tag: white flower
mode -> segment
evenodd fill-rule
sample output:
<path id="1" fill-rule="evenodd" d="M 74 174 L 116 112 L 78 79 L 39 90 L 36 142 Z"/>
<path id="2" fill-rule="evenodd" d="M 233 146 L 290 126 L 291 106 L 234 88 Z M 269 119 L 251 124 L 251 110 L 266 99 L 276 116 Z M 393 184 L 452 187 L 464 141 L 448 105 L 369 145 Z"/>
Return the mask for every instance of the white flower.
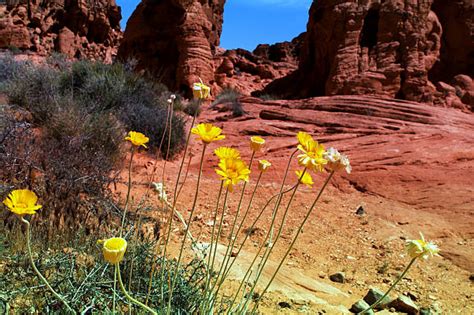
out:
<path id="1" fill-rule="evenodd" d="M 343 154 L 342 154 L 336 149 L 332 147 L 325 152 L 323 157 L 328 161 L 327 165 L 329 169 L 333 171 L 337 171 L 343 169 L 349 174 L 351 173 L 352 169 L 350 162 L 347 156 Z"/>
<path id="2" fill-rule="evenodd" d="M 158 192 L 159 199 L 164 201 L 166 202 L 168 201 L 166 192 L 164 188 L 164 185 L 160 182 L 153 182 L 152 184 L 157 192 Z"/>
<path id="3" fill-rule="evenodd" d="M 175 100 L 176 99 L 176 95 L 175 94 L 171 94 L 170 98 L 171 100 Z"/>
<path id="4" fill-rule="evenodd" d="M 406 250 L 409 256 L 412 258 L 423 257 L 421 258 L 427 259 L 430 257 L 437 256 L 440 250 L 438 246 L 432 242 L 426 242 L 422 233 L 420 233 L 421 239 L 415 240 L 407 240 L 406 245 Z"/>

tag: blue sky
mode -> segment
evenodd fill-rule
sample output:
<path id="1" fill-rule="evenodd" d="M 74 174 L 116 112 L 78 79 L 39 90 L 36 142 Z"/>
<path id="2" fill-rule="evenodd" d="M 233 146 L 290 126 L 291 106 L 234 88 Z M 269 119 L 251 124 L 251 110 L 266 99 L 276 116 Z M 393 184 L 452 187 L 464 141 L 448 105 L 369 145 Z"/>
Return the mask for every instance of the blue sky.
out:
<path id="1" fill-rule="evenodd" d="M 221 38 L 221 46 L 227 49 L 238 48 L 243 48 L 248 50 L 252 50 L 260 43 L 272 43 L 291 40 L 300 33 L 306 30 L 306 25 L 308 18 L 308 11 L 311 4 L 312 0 L 227 0 L 225 6 L 223 32 Z M 122 6 L 122 28 L 125 28 L 126 22 L 140 0 L 117 0 L 118 5 Z"/>

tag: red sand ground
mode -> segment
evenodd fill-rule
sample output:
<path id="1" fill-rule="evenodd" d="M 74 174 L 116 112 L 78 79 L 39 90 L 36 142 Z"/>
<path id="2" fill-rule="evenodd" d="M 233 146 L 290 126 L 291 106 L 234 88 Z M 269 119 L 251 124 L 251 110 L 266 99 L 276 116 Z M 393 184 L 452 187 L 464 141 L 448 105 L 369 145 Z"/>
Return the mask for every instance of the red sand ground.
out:
<path id="1" fill-rule="evenodd" d="M 309 132 L 327 146 L 334 146 L 350 157 L 353 168 L 352 175 L 337 174 L 313 214 L 285 264 L 288 269 L 296 268 L 308 276 L 332 284 L 351 296 L 336 302 L 348 307 L 364 295 L 371 285 L 384 290 L 409 262 L 403 251 L 404 240 L 418 238 L 418 232 L 422 232 L 427 239 L 435 241 L 441 248 L 441 256 L 416 265 L 398 287 L 397 293 L 409 291 L 418 297 L 417 305 L 437 307 L 447 314 L 470 314 L 474 312 L 474 292 L 469 277 L 474 271 L 474 116 L 453 109 L 439 108 L 417 103 L 351 96 L 335 96 L 293 101 L 264 101 L 254 98 L 241 99 L 246 114 L 239 118 L 231 118 L 230 107 L 224 104 L 213 110 L 206 107 L 198 122 L 210 122 L 222 128 L 227 139 L 210 145 L 206 156 L 200 194 L 192 228 L 193 234 L 205 241 L 209 236 L 211 227 L 205 224 L 210 220 L 219 185 L 213 169 L 218 163 L 211 151 L 222 144 L 240 149 L 245 160 L 249 158 L 248 138 L 252 135 L 262 135 L 267 141 L 266 150 L 256 157 L 271 160 L 273 167 L 263 178 L 252 209 L 250 223 L 269 196 L 277 192 L 289 156 L 296 146 L 295 134 L 300 130 Z M 283 253 L 327 173 L 315 176 L 316 189 L 303 188 L 298 192 L 291 208 L 281 246 L 271 258 L 277 261 Z M 184 217 L 188 218 L 196 183 L 201 144 L 193 138 L 190 148 L 193 156 L 189 174 L 178 204 Z M 154 158 L 144 151 L 135 157 L 133 170 L 134 194 L 138 199 L 146 190 Z M 169 191 L 174 184 L 181 157 L 167 163 L 165 183 Z M 263 220 L 246 249 L 253 252 L 269 226 L 269 213 Z M 274 293 L 268 295 L 263 306 L 269 313 L 277 313 L 276 303 L 290 298 Z M 343 270 L 348 280 L 345 284 L 336 284 L 327 279 L 328 275 Z M 226 222 L 230 223 L 239 194 L 238 190 L 231 197 Z M 295 182 L 294 170 L 298 165 L 293 161 L 288 181 L 289 186 Z M 358 216 L 354 213 L 361 204 L 367 215 Z M 247 200 L 255 182 L 255 173 L 247 190 Z M 309 313 L 320 311 L 325 308 L 312 305 Z M 173 241 L 177 243 L 182 235 L 175 232 Z M 160 175 L 163 164 L 160 160 L 158 170 Z M 224 236 L 230 233 L 228 226 L 224 231 Z"/>

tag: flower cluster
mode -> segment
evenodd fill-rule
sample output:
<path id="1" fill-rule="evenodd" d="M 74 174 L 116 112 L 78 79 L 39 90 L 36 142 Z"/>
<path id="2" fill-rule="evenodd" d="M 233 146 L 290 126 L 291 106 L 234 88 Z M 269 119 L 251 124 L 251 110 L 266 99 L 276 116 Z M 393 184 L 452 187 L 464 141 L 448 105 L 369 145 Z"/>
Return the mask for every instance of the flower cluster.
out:
<path id="1" fill-rule="evenodd" d="M 297 157 L 299 165 L 304 167 L 306 171 L 297 171 L 296 174 L 300 182 L 301 183 L 310 187 L 314 184 L 313 180 L 308 171 L 311 170 L 317 172 L 324 172 L 325 167 L 334 172 L 345 169 L 347 173 L 350 173 L 352 169 L 348 158 L 346 155 L 339 153 L 339 151 L 333 148 L 325 149 L 324 145 L 319 143 L 311 137 L 312 136 L 305 132 L 300 132 L 297 134 L 298 144 L 297 148 L 300 153 Z"/>

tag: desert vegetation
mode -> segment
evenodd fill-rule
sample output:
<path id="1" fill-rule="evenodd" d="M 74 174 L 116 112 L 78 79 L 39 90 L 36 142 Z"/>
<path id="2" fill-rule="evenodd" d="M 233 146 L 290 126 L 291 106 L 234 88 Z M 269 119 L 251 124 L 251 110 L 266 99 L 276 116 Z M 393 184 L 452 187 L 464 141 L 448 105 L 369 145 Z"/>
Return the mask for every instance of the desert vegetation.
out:
<path id="1" fill-rule="evenodd" d="M 18 62 L 7 56 L 1 60 L 1 91 L 7 95 L 10 105 L 2 105 L 1 180 L 4 212 L 1 258 L 2 280 L 6 297 L 5 311 L 79 313 L 93 312 L 120 313 L 130 312 L 160 314 L 254 314 L 296 243 L 331 179 L 340 172 L 352 173 L 349 158 L 334 148 L 327 148 L 305 132 L 295 133 L 296 145 L 290 155 L 277 193 L 269 196 L 264 206 L 259 209 L 253 207 L 254 198 L 261 188 L 261 180 L 272 166 L 271 157 L 262 154 L 266 139 L 252 135 L 244 145 L 252 151 L 249 161 L 243 158 L 239 149 L 225 146 L 226 136 L 222 129 L 210 123 L 196 123 L 200 108 L 210 96 L 210 88 L 200 81 L 192 87 L 194 99 L 191 122 L 186 131 L 183 114 L 178 112 L 180 98 L 163 88 L 131 73 L 125 64 L 108 65 L 83 61 L 70 63 L 56 56 L 43 65 Z M 212 211 L 212 229 L 209 237 L 202 239 L 195 236 L 193 225 L 197 203 L 202 193 L 203 166 L 210 157 L 215 160 L 215 183 L 218 193 Z M 223 294 L 229 275 L 251 234 L 241 231 L 253 231 L 265 216 L 270 223 L 238 287 L 230 294 Z M 418 240 L 407 240 L 406 251 L 411 260 L 387 291 L 370 304 L 357 303 L 361 314 L 370 313 L 384 303 L 386 297 L 419 259 L 438 255 L 439 248 L 422 237 Z M 314 193 L 313 202 L 307 206 L 303 217 L 291 234 L 291 241 L 285 245 L 281 239 L 299 190 L 304 186 L 315 187 L 314 174 L 323 174 L 325 180 Z M 190 142 L 200 143 L 199 164 L 192 201 L 185 216 L 178 207 L 179 194 L 188 174 L 185 165 Z M 133 196 L 134 158 L 144 150 L 155 156 L 154 172 L 144 197 Z M 167 163 L 158 171 L 156 161 L 173 157 L 183 149 L 173 188 L 163 184 Z M 150 235 L 140 234 L 140 228 L 147 213 L 161 213 L 156 223 L 158 233 Z M 116 168 L 126 168 L 126 197 L 118 199 L 112 194 L 114 185 L 120 180 Z M 264 282 L 261 275 L 277 245 L 282 252 L 269 280 Z M 211 106 L 226 102 L 239 102 L 235 91 L 224 91 Z M 230 199 L 238 200 L 235 212 L 227 214 Z M 229 236 L 222 236 L 225 216 L 230 228 Z M 233 116 L 242 116 L 244 111 L 232 105 Z M 171 243 L 172 235 L 178 232 L 179 243 Z M 250 220 L 251 211 L 258 211 Z M 298 162 L 295 170 L 292 161 Z"/>

